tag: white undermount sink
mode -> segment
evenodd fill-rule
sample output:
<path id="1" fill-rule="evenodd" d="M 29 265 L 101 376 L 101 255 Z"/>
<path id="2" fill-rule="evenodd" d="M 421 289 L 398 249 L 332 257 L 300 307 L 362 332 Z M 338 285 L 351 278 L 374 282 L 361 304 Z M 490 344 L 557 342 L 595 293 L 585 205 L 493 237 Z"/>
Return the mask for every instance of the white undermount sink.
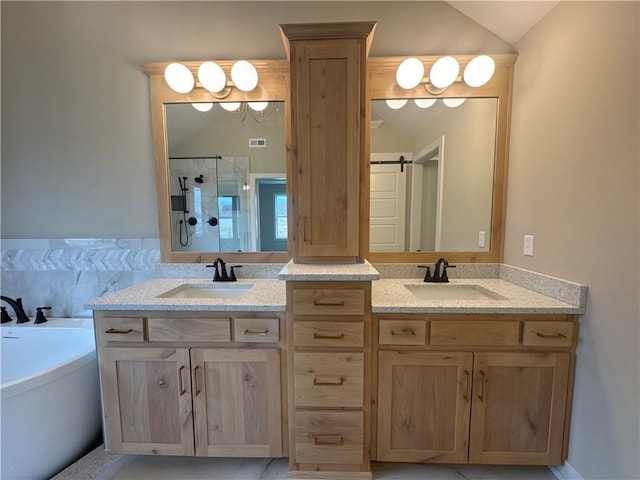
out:
<path id="1" fill-rule="evenodd" d="M 411 284 L 404 285 L 417 299 L 424 300 L 506 300 L 507 298 L 503 296 L 478 285 L 455 285 L 446 283 L 442 284 L 430 284 L 426 283 L 421 285 Z"/>
<path id="2" fill-rule="evenodd" d="M 175 288 L 161 294 L 156 298 L 205 298 L 216 299 L 237 298 L 241 297 L 251 290 L 253 284 L 210 283 L 212 284 L 183 284 Z"/>

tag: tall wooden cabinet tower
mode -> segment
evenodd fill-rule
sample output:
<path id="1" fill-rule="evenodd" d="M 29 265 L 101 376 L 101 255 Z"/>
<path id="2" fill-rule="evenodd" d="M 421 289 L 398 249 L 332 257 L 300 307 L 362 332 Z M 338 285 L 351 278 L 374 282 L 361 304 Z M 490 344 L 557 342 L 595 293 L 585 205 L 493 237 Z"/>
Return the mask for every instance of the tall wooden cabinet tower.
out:
<path id="1" fill-rule="evenodd" d="M 294 263 L 362 263 L 368 244 L 368 229 L 361 226 L 361 219 L 367 219 L 369 212 L 367 159 L 369 144 L 368 113 L 366 79 L 366 61 L 376 22 L 280 25 L 290 64 L 291 86 L 290 146 L 287 179 L 291 223 L 289 229 Z"/>

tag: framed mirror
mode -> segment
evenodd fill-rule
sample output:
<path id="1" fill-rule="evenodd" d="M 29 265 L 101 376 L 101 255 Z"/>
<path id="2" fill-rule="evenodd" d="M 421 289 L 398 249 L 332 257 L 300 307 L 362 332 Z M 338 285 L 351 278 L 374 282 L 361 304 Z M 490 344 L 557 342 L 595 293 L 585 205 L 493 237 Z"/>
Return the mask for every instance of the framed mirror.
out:
<path id="1" fill-rule="evenodd" d="M 152 123 L 156 169 L 161 257 L 161 262 L 211 262 L 220 255 L 230 262 L 264 262 L 285 263 L 290 257 L 287 246 L 286 175 L 287 111 L 285 107 L 289 67 L 287 61 L 261 60 L 252 62 L 258 73 L 258 86 L 248 93 L 233 87 L 223 98 L 217 98 L 198 84 L 187 94 L 177 93 L 168 86 L 164 78 L 164 71 L 169 62 L 145 64 L 142 69 L 149 75 L 151 91 Z M 183 62 L 196 79 L 200 62 Z M 229 78 L 233 61 L 217 61 Z M 252 108 L 258 102 L 267 102 L 266 108 L 259 110 Z"/>
<path id="2" fill-rule="evenodd" d="M 443 256 L 454 262 L 502 262 L 506 191 L 506 176 L 513 68 L 517 56 L 513 54 L 491 55 L 497 66 L 491 81 L 480 87 L 472 88 L 458 81 L 439 94 L 430 93 L 423 84 L 407 91 L 396 84 L 397 66 L 407 57 L 373 57 L 368 60 L 368 70 L 371 105 L 370 166 L 370 189 L 369 262 L 432 262 Z M 427 71 L 439 57 L 419 57 Z M 462 70 L 473 56 L 456 56 Z"/>

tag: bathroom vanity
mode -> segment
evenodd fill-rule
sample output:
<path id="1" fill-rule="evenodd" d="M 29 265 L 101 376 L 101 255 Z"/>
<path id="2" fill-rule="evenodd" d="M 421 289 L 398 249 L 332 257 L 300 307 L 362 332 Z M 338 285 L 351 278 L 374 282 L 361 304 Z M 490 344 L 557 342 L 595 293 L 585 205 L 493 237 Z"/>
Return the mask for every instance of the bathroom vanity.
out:
<path id="1" fill-rule="evenodd" d="M 382 278 L 370 264 L 312 266 L 289 263 L 277 279 L 244 279 L 234 285 L 239 297 L 225 297 L 233 287 L 203 279 L 156 279 L 93 301 L 101 378 L 106 446 L 113 453 L 173 455 L 289 457 L 294 478 L 370 478 L 369 460 L 396 462 L 552 465 L 563 463 L 567 454 L 578 317 L 584 310 L 585 287 L 566 282 L 573 292 L 559 300 L 501 279 L 454 279 L 447 285 L 427 284 L 418 279 Z M 208 281 L 211 297 L 186 298 L 179 295 L 183 286 L 205 288 Z"/>

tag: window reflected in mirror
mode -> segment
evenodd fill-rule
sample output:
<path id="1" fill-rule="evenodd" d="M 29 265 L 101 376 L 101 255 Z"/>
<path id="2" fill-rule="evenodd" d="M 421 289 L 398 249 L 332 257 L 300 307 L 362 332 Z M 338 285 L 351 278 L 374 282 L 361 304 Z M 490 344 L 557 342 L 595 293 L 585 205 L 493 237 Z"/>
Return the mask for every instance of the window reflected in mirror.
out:
<path id="1" fill-rule="evenodd" d="M 171 216 L 171 236 L 173 252 L 240 252 L 287 251 L 286 225 L 285 132 L 283 102 L 270 102 L 265 106 L 243 102 L 235 104 L 209 104 L 206 109 L 200 108 L 202 104 L 165 104 Z"/>
<path id="2" fill-rule="evenodd" d="M 404 99 L 400 101 L 374 100 L 371 104 L 370 248 L 371 252 L 418 252 L 431 251 L 464 252 L 489 251 L 492 213 L 494 168 L 496 155 L 497 98 L 468 98 L 446 104 L 440 99 Z"/>

